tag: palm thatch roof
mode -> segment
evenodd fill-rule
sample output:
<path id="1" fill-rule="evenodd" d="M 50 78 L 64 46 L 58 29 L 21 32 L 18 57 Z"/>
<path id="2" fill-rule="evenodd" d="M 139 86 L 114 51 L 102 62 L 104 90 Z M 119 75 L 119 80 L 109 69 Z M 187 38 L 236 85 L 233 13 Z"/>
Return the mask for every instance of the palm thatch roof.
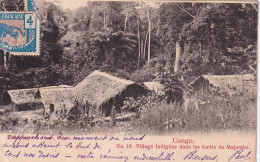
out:
<path id="1" fill-rule="evenodd" d="M 74 86 L 66 85 L 60 85 L 58 86 L 53 86 L 43 87 L 39 88 L 39 90 L 42 89 L 51 89 L 64 88 L 71 88 Z"/>
<path id="2" fill-rule="evenodd" d="M 157 82 L 145 82 L 143 83 L 149 90 L 154 91 L 159 94 L 163 94 L 164 92 L 163 91 L 165 87 L 161 84 Z"/>
<path id="3" fill-rule="evenodd" d="M 38 90 L 38 88 L 32 88 L 30 89 L 23 89 L 13 90 L 9 90 L 8 93 L 10 95 L 11 99 L 15 104 L 20 105 L 18 104 L 34 103 L 41 103 L 41 99 L 36 97 L 36 94 Z"/>
<path id="4" fill-rule="evenodd" d="M 68 109 L 72 107 L 73 105 L 73 100 L 71 97 L 71 95 L 73 88 L 74 87 L 66 85 L 62 85 L 60 86 L 53 86 L 40 88 L 39 90 L 41 97 L 42 102 L 46 110 L 47 109 L 48 109 L 50 104 L 54 104 L 54 106 L 56 110 L 63 109 Z"/>
<path id="5" fill-rule="evenodd" d="M 89 75 L 81 82 L 75 87 L 73 94 L 74 98 L 82 105 L 89 104 L 94 107 L 99 107 L 104 103 L 105 103 L 119 94 L 123 91 L 130 85 L 136 84 L 132 81 L 128 80 L 119 78 L 100 71 L 96 70 Z"/>
<path id="6" fill-rule="evenodd" d="M 195 88 L 199 88 L 199 87 L 203 81 L 207 81 L 209 86 L 210 89 L 211 87 L 211 90 L 216 88 L 221 91 L 228 93 L 230 95 L 236 94 L 242 92 L 251 93 L 255 93 L 256 91 L 256 78 L 251 74 L 245 74 L 243 75 L 203 75 L 199 77 L 189 84 L 191 86 Z"/>

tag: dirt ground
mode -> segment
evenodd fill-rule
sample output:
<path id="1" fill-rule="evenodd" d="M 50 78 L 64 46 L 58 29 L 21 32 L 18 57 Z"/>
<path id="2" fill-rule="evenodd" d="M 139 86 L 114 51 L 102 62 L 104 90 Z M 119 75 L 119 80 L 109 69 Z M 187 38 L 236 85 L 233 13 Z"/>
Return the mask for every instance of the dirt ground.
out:
<path id="1" fill-rule="evenodd" d="M 113 125 L 112 120 L 108 118 L 104 118 L 100 120 L 93 120 L 89 121 L 85 119 L 81 119 L 78 121 L 71 122 L 66 119 L 49 121 L 44 118 L 44 110 L 27 111 L 15 112 L 10 112 L 10 106 L 0 107 L 0 112 L 4 112 L 0 116 L 0 120 L 1 132 L 12 133 L 25 133 L 23 134 L 29 133 L 52 134 L 57 134 L 61 132 L 68 134 L 83 134 L 100 133 L 117 134 L 123 132 L 127 134 L 131 133 L 133 126 L 130 121 L 117 121 L 115 125 Z"/>

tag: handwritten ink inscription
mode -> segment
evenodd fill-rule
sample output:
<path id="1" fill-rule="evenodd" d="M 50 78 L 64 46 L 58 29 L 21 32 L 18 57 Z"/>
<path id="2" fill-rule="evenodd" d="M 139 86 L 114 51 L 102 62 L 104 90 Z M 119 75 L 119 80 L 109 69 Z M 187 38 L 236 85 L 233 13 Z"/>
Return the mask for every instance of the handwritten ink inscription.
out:
<path id="1" fill-rule="evenodd" d="M 233 154 L 232 155 L 228 160 L 229 161 L 235 162 L 238 161 L 246 161 L 250 159 L 251 159 L 251 153 L 253 152 L 249 151 L 246 151 L 242 149 L 237 151 Z"/>
<path id="2" fill-rule="evenodd" d="M 192 139 L 187 142 L 176 143 L 171 141 L 171 144 L 150 143 L 145 135 L 138 137 L 120 137 L 104 135 L 104 136 L 83 137 L 77 136 L 72 137 L 66 136 L 61 133 L 57 136 L 42 136 L 38 134 L 33 136 L 17 135 L 8 135 L 1 148 L 5 152 L 1 152 L 4 157 L 15 159 L 25 158 L 36 159 L 57 159 L 66 158 L 71 160 L 84 159 L 88 161 L 117 161 L 121 162 L 142 161 L 224 161 L 230 162 L 249 161 L 252 159 L 252 152 L 248 146 L 240 146 L 246 149 L 230 149 L 229 145 L 225 146 L 205 145 L 206 144 L 194 145 L 195 141 Z M 216 150 L 225 150 L 229 153 L 224 156 L 217 151 Z M 109 143 L 113 143 L 114 148 L 108 147 Z M 64 149 L 69 151 L 64 154 Z M 207 154 L 206 152 L 202 150 L 207 150 Z"/>
<path id="3" fill-rule="evenodd" d="M 197 160 L 202 161 L 204 160 L 217 161 L 217 159 L 218 155 L 212 155 L 214 156 L 210 155 L 202 155 L 198 154 L 198 152 L 199 151 L 195 150 L 191 152 L 186 156 L 185 157 L 183 160 Z"/>

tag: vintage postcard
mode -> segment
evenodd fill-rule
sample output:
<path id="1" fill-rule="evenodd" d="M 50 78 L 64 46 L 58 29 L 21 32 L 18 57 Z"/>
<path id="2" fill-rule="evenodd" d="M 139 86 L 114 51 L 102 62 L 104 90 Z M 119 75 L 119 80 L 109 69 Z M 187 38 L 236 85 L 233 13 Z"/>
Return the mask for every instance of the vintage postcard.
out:
<path id="1" fill-rule="evenodd" d="M 256 162 L 257 91 L 257 51 L 258 3 L 254 1 L 109 1 L 67 0 L 0 0 L 0 139 L 0 162 L 69 161 L 114 162 L 163 161 L 186 162 L 184 161 Z"/>

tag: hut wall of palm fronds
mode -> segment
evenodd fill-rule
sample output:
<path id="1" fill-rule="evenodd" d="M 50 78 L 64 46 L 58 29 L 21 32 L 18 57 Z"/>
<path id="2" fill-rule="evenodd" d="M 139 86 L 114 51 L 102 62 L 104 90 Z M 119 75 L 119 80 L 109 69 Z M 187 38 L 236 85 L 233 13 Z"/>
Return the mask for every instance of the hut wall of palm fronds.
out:
<path id="1" fill-rule="evenodd" d="M 45 111 L 48 111 L 49 109 L 50 104 L 54 104 L 54 107 L 55 111 L 62 111 L 66 110 L 67 112 L 72 106 L 73 108 L 73 99 L 71 95 L 73 90 L 73 86 L 63 85 L 59 85 L 61 86 L 56 86 L 44 87 L 40 88 L 39 91 L 43 105 L 44 105 Z"/>

